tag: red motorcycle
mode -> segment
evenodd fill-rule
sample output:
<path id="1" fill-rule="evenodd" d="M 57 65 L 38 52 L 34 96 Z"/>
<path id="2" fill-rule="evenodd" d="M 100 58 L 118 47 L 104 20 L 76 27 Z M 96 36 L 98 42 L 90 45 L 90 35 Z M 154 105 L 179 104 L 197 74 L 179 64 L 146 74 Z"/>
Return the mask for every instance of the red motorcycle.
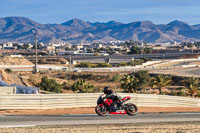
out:
<path id="1" fill-rule="evenodd" d="M 124 103 L 132 98 L 128 96 L 123 98 L 124 99 L 120 99 L 122 100 L 124 104 L 122 105 L 120 104 L 118 100 L 114 102 L 112 99 L 107 99 L 101 95 L 101 97 L 100 95 L 97 101 L 97 105 L 95 109 L 96 113 L 100 116 L 104 116 L 108 114 L 127 114 L 133 116 L 137 114 L 138 109 L 136 105 L 132 103 L 128 103 L 126 103 L 128 104 Z"/>

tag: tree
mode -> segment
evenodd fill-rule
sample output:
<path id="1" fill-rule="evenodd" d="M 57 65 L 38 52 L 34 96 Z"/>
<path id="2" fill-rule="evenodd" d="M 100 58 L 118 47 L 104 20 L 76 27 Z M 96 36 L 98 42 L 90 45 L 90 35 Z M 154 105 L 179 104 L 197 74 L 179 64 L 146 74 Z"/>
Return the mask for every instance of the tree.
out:
<path id="1" fill-rule="evenodd" d="M 41 80 L 41 81 L 38 86 L 43 90 L 52 92 L 61 93 L 62 92 L 61 87 L 62 86 L 58 83 L 57 82 L 55 79 L 49 79 L 45 76 L 43 76 Z"/>
<path id="2" fill-rule="evenodd" d="M 137 84 L 139 88 L 143 88 L 148 86 L 150 84 L 151 78 L 149 75 L 148 71 L 139 71 L 135 73 L 134 74 L 135 78 L 138 80 L 138 84 Z"/>
<path id="3" fill-rule="evenodd" d="M 139 54 L 141 52 L 140 48 L 134 45 L 131 47 L 131 48 L 129 53 L 127 54 Z"/>
<path id="4" fill-rule="evenodd" d="M 147 54 L 151 54 L 152 52 L 152 48 L 146 47 L 144 49 L 144 53 Z"/>
<path id="5" fill-rule="evenodd" d="M 80 79 L 72 85 L 72 90 L 77 93 L 91 93 L 95 92 L 94 87 L 94 86 L 88 83 L 87 83 L 85 79 Z"/>
<path id="6" fill-rule="evenodd" d="M 200 79 L 198 78 L 190 77 L 190 78 L 183 80 L 183 84 L 187 89 L 187 90 L 194 99 L 194 97 L 195 95 L 199 89 L 200 85 Z"/>
<path id="7" fill-rule="evenodd" d="M 66 47 L 65 50 L 67 51 L 74 50 L 72 48 Z"/>
<path id="8" fill-rule="evenodd" d="M 136 92 L 137 90 L 138 79 L 136 78 L 134 77 L 136 76 L 130 75 L 125 75 L 121 80 L 121 86 L 124 90 L 124 92 L 133 93 L 131 92 Z"/>
<path id="9" fill-rule="evenodd" d="M 172 81 L 171 78 L 172 77 L 166 76 L 162 74 L 163 75 L 159 75 L 157 76 L 152 78 L 152 84 L 153 88 L 158 88 L 159 90 L 159 94 L 163 93 L 162 92 L 162 89 L 166 86 L 170 85 Z"/>

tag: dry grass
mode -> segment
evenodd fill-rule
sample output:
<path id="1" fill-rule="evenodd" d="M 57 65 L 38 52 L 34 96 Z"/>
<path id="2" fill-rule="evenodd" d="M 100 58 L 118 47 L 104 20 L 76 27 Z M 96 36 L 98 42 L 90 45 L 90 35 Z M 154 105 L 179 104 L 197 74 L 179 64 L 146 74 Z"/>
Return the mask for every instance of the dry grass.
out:
<path id="1" fill-rule="evenodd" d="M 89 73 L 85 72 L 78 73 L 74 72 L 57 72 L 41 73 L 35 74 L 23 72 L 24 73 L 19 73 L 22 75 L 22 79 L 26 84 L 34 86 L 35 85 L 41 81 L 39 80 L 43 77 L 41 76 L 46 76 L 49 78 L 55 78 L 58 83 L 62 84 L 65 82 L 67 83 L 68 87 L 72 86 L 79 78 L 82 78 L 87 80 L 87 82 L 95 86 L 96 89 L 101 91 L 105 86 L 108 86 L 118 91 L 118 89 L 120 86 L 120 82 L 112 82 L 111 80 L 114 74 L 120 74 L 118 73 L 97 73 L 93 72 Z M 70 91 L 63 90 L 64 93 L 68 93 Z"/>
<path id="2" fill-rule="evenodd" d="M 23 57 L 18 57 L 20 58 L 16 57 L 5 56 L 2 58 L 0 58 L 0 65 L 32 65 L 34 64 Z"/>

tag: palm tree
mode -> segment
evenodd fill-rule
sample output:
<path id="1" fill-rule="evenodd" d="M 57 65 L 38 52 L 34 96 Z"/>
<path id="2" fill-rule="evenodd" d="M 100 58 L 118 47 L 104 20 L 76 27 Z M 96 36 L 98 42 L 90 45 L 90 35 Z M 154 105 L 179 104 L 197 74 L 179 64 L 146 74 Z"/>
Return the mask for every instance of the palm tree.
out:
<path id="1" fill-rule="evenodd" d="M 158 88 L 159 90 L 159 94 L 163 93 L 162 92 L 162 88 L 164 88 L 166 86 L 170 85 L 172 81 L 171 78 L 172 77 L 166 76 L 162 74 L 163 75 L 159 75 L 157 76 L 152 78 L 152 84 L 153 88 Z"/>
<path id="2" fill-rule="evenodd" d="M 137 91 L 137 87 L 138 79 L 137 79 L 132 75 L 125 75 L 121 80 L 121 86 L 124 90 L 124 92 L 133 93 L 131 92 L 136 92 Z"/>
<path id="3" fill-rule="evenodd" d="M 183 85 L 187 88 L 187 91 L 189 91 L 190 95 L 194 98 L 195 95 L 199 89 L 200 85 L 200 79 L 198 78 L 191 77 L 183 81 Z"/>
<path id="4" fill-rule="evenodd" d="M 148 71 L 139 71 L 135 73 L 134 74 L 135 78 L 139 79 L 138 80 L 138 87 L 143 89 L 144 88 L 148 86 L 149 86 L 151 80 L 151 76 L 150 78 Z"/>

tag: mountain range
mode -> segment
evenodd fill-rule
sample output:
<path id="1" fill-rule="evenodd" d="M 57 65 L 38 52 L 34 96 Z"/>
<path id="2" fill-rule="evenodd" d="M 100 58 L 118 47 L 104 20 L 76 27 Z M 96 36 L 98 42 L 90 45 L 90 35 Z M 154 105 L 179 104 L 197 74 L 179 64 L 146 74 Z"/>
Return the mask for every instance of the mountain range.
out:
<path id="1" fill-rule="evenodd" d="M 17 42 L 30 43 L 34 42 L 34 36 L 32 32 L 33 29 L 36 28 L 38 32 L 38 41 L 43 43 L 56 42 L 66 42 L 74 44 L 77 43 L 100 42 L 107 42 L 120 40 L 124 41 L 129 40 L 157 43 L 166 42 L 171 42 L 178 41 L 176 42 L 193 41 L 200 41 L 200 24 L 196 25 L 189 25 L 188 23 L 176 20 L 171 22 L 167 24 L 155 24 L 150 21 L 140 21 L 128 23 L 123 23 L 114 21 L 104 22 L 106 23 L 97 22 L 93 23 L 88 21 L 87 22 L 76 18 L 59 24 L 41 24 L 30 19 L 23 17 L 6 17 L 4 18 L 0 18 L 0 43 L 13 42 Z"/>

